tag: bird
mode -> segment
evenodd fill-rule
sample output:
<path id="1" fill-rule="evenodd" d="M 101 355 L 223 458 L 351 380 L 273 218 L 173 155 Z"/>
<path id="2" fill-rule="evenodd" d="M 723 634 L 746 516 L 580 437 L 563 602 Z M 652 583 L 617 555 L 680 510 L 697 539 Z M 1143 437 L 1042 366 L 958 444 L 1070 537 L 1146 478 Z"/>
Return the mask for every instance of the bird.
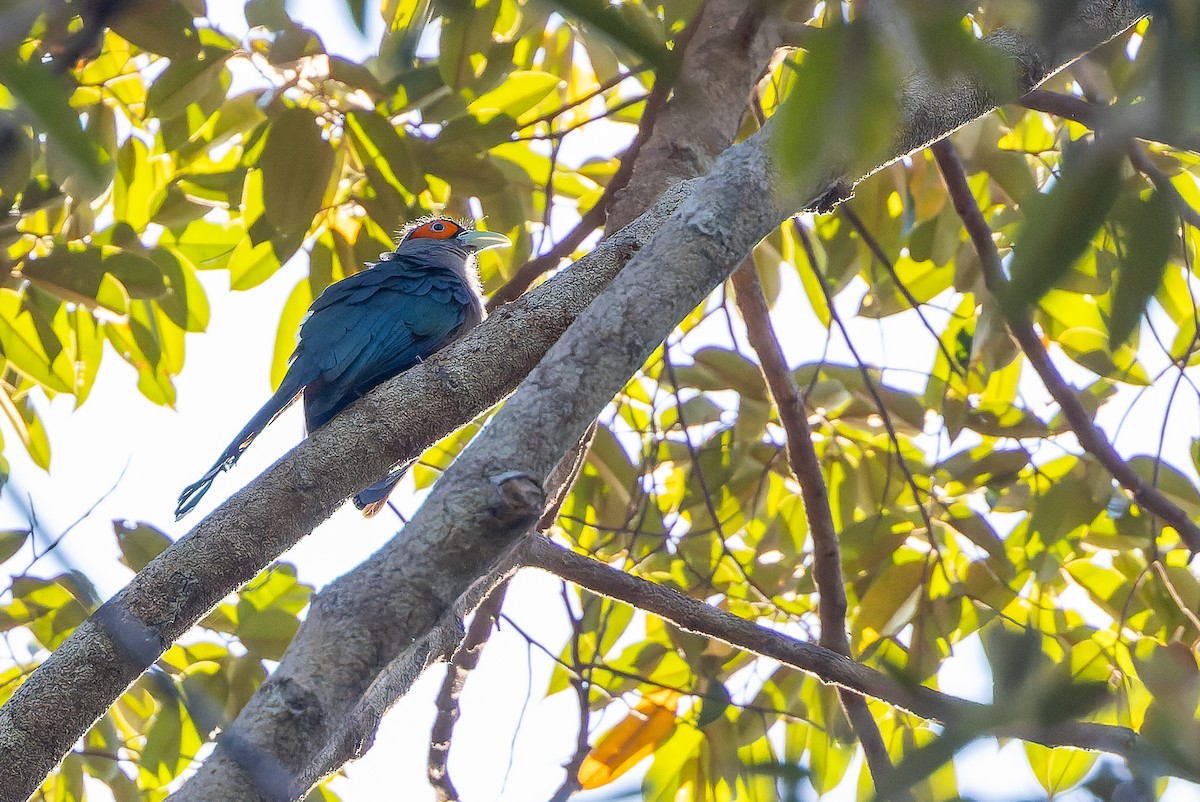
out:
<path id="1" fill-rule="evenodd" d="M 399 245 L 363 270 L 330 285 L 313 301 L 300 325 L 297 344 L 279 388 L 243 428 L 206 473 L 182 491 L 175 513 L 176 521 L 192 511 L 220 473 L 231 468 L 257 435 L 298 397 L 302 396 L 307 431 L 314 431 L 379 384 L 411 368 L 481 323 L 486 314 L 473 256 L 479 251 L 512 245 L 509 238 L 499 233 L 476 229 L 468 223 L 440 216 L 415 221 L 402 231 Z M 378 513 L 407 468 L 404 464 L 355 496 L 355 504 L 368 518 Z"/>

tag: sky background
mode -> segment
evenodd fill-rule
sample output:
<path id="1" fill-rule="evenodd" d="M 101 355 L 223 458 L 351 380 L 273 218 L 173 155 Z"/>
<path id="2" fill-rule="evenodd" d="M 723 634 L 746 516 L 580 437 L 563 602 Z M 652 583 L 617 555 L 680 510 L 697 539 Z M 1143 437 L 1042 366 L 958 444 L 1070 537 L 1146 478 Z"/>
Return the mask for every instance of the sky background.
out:
<path id="1" fill-rule="evenodd" d="M 306 264 L 297 257 L 259 288 L 231 294 L 227 273 L 213 270 L 200 275 L 213 311 L 207 333 L 188 336 L 185 368 L 177 380 L 177 408 L 156 407 L 137 392 L 135 371 L 108 349 L 92 395 L 78 411 L 68 396 L 38 403 L 52 444 L 52 474 L 33 466 L 4 422 L 12 475 L 0 498 L 0 527 L 24 527 L 32 509 L 42 538 L 56 537 L 87 515 L 32 572 L 44 575 L 75 567 L 90 576 L 105 599 L 124 586 L 132 574 L 118 564 L 113 522 L 143 520 L 177 538 L 296 443 L 303 435 L 302 415 L 296 406 L 265 430 L 232 471 L 221 476 L 198 510 L 179 524 L 172 519 L 178 492 L 202 473 L 239 428 L 270 395 L 269 372 L 280 311 L 293 286 L 307 275 Z M 553 794 L 574 746 L 577 715 L 573 693 L 544 698 L 553 662 L 509 626 L 503 624 L 487 645 L 481 665 L 467 684 L 451 753 L 450 772 L 465 800 L 542 800 Z M 336 780 L 332 788 L 346 800 L 432 799 L 425 773 L 434 697 L 445 670 L 431 669 L 385 719 L 373 750 L 346 770 L 350 781 Z M 347 505 L 282 558 L 297 565 L 300 580 L 319 588 L 359 563 L 397 532 L 398 520 L 388 512 L 368 521 Z M 865 359 L 926 373 L 933 361 L 933 341 L 910 314 L 879 322 L 854 319 L 858 298 L 853 290 L 840 295 L 838 305 Z M 998 754 L 994 741 L 969 746 L 958 759 L 961 793 L 983 800 L 1012 800 L 1042 796 L 1015 743 Z M 546 575 L 526 570 L 513 582 L 504 610 L 555 654 L 570 632 L 559 602 L 562 583 Z M 361 60 L 381 27 L 373 6 L 368 8 L 369 37 L 360 37 L 336 3 L 288 3 L 291 16 L 317 30 L 329 51 Z M 977 701 L 990 701 L 990 679 L 977 637 L 959 645 L 938 676 L 942 690 Z M 1169 387 L 1156 387 L 1144 396 L 1116 443 L 1126 453 L 1154 451 Z M 775 315 L 779 335 L 792 365 L 818 358 L 828 335 L 811 314 Z M 632 135 L 632 127 L 608 126 L 603 131 L 570 136 L 560 158 L 570 165 L 590 155 L 619 153 Z M 1168 438 L 1164 452 L 1167 461 L 1191 474 L 1188 443 L 1200 429 L 1200 410 L 1193 397 L 1176 401 L 1171 429 L 1189 436 Z M 209 15 L 216 27 L 238 37 L 246 32 L 241 1 L 208 0 Z M 807 310 L 797 278 L 786 269 L 782 305 Z M 577 798 L 598 799 L 637 789 L 639 770 L 607 788 Z M 1125 389 L 1100 419 L 1113 426 L 1135 397 Z M 923 388 L 924 378 L 899 371 L 886 374 L 890 384 Z M 407 480 L 393 499 L 409 514 L 418 503 Z M 854 799 L 857 764 L 831 799 Z M 1038 383 L 1027 378 L 1022 387 L 1036 405 L 1048 398 Z M 625 713 L 616 709 L 603 718 L 592 717 L 596 736 Z M 556 239 L 572 227 L 575 215 L 564 213 L 555 217 Z M 1089 374 L 1059 362 L 1069 378 L 1083 384 Z M 723 321 L 711 334 L 712 342 L 729 344 Z M 833 346 L 831 360 L 850 362 L 844 346 Z M 765 677 L 776 664 L 761 659 L 754 672 Z M 930 436 L 927 446 L 945 457 L 945 444 Z M 1199 798 L 1177 783 L 1176 799 Z M 947 317 L 932 310 L 927 316 L 939 327 Z M 1153 376 L 1160 366 L 1149 357 L 1147 366 Z"/>

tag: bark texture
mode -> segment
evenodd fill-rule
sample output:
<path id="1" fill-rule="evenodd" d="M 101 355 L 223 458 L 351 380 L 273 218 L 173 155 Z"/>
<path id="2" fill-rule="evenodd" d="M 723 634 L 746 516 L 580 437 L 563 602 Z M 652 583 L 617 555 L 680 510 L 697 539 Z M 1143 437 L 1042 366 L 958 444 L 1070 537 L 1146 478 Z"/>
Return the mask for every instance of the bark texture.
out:
<path id="1" fill-rule="evenodd" d="M 628 184 L 616 194 L 606 225 L 606 232 L 617 231 L 652 205 L 663 192 L 675 183 L 707 173 L 717 156 L 735 139 L 753 88 L 775 50 L 782 45 L 782 27 L 776 16 L 766 16 L 762 0 L 709 0 L 703 6 L 695 29 L 691 34 L 671 98 L 660 113 L 649 138 L 641 147 Z"/>
<path id="2" fill-rule="evenodd" d="M 216 603 L 326 518 L 343 499 L 500 399 L 537 363 L 518 393 L 444 476 L 399 542 L 385 547 L 370 574 L 384 597 L 404 588 L 429 596 L 429 603 L 408 602 L 395 626 L 351 624 L 363 640 L 356 655 L 313 654 L 323 668 L 305 667 L 301 675 L 347 686 L 323 691 L 319 698 L 350 700 L 374 680 L 373 670 L 409 653 L 432 650 L 427 635 L 453 600 L 502 555 L 526 524 L 521 505 L 593 418 L 675 324 L 738 265 L 755 243 L 789 215 L 819 200 L 841 195 L 859 176 L 842 176 L 832 184 L 777 190 L 781 184 L 771 165 L 770 127 L 723 154 L 708 177 L 670 191 L 655 207 L 558 277 L 506 308 L 442 354 L 380 388 L 304 442 L 222 506 L 156 560 L 80 628 L 21 686 L 0 713 L 0 799 L 26 799 L 71 746 L 141 672 Z M 1058 27 L 994 42 L 1015 59 L 1025 90 L 1062 65 L 1131 25 L 1141 13 L 1132 0 L 1056 3 L 1065 10 Z M 910 80 L 905 90 L 903 133 L 889 162 L 949 132 L 989 109 L 994 97 L 970 81 L 924 98 Z M 268 703 L 300 733 L 323 721 L 293 712 L 318 710 L 322 718 L 337 717 L 337 709 L 310 705 L 312 689 L 279 680 Z M 297 764 L 306 759 L 264 732 L 241 727 L 255 743 L 271 745 L 260 765 Z M 206 790 L 217 772 L 205 768 L 182 799 L 230 799 Z M 314 609 L 311 630 L 336 626 L 323 611 Z M 509 519 L 503 501 L 513 494 L 524 499 Z M 620 278 L 604 290 L 585 316 L 579 314 L 619 270 Z M 244 785 L 235 798 L 255 799 Z M 411 644 L 394 656 L 396 643 Z"/>

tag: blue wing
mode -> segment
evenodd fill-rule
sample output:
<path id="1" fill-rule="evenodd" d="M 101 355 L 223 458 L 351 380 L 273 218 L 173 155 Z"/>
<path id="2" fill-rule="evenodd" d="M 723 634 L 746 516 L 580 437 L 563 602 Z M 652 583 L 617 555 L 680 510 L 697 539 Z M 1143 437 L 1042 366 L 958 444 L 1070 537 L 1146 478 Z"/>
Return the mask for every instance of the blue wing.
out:
<path id="1" fill-rule="evenodd" d="M 309 316 L 302 325 L 297 350 L 290 370 L 303 377 L 306 420 L 310 431 L 324 424 L 338 412 L 382 382 L 410 368 L 439 349 L 463 327 L 472 308 L 469 290 L 454 277 L 427 272 L 416 274 L 400 265 L 386 263 L 331 286 L 313 305 Z"/>

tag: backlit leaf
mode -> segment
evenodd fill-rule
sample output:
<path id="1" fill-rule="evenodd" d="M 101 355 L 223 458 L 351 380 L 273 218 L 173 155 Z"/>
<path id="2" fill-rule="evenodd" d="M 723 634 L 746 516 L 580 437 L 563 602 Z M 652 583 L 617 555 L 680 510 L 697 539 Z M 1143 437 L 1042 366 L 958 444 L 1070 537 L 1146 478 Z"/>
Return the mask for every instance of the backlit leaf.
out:
<path id="1" fill-rule="evenodd" d="M 1128 234 L 1125 251 L 1121 260 L 1117 282 L 1113 295 L 1112 317 L 1109 334 L 1110 347 L 1115 348 L 1130 338 L 1136 329 L 1149 301 L 1161 285 L 1177 226 L 1177 215 L 1169 199 L 1155 190 L 1146 200 L 1133 202 L 1122 212 L 1121 221 Z"/>
<path id="2" fill-rule="evenodd" d="M 1017 236 L 1014 246 L 1009 290 L 1002 300 L 1006 314 L 1011 318 L 1021 317 L 1051 289 L 1084 252 L 1115 202 L 1119 191 L 1124 156 L 1121 152 L 1106 145 L 1076 143 L 1074 157 L 1063 165 L 1060 175 L 1049 192 L 1028 201 L 1024 223 Z"/>
<path id="3" fill-rule="evenodd" d="M 101 156 L 95 142 L 85 135 L 77 113 L 71 108 L 66 90 L 47 65 L 24 62 L 9 51 L 0 54 L 0 86 L 22 103 L 37 120 L 40 125 L 70 159 L 75 168 L 98 186 L 102 180 Z"/>
<path id="4" fill-rule="evenodd" d="M 658 689 L 645 694 L 631 713 L 597 741 L 579 768 L 578 779 L 583 791 L 605 786 L 616 780 L 654 752 L 655 748 L 667 741 L 676 729 L 675 707 L 681 694 L 674 690 Z"/>
<path id="5" fill-rule="evenodd" d="M 118 545 L 122 554 L 121 561 L 135 572 L 141 571 L 151 560 L 171 545 L 171 540 L 162 532 L 147 524 L 139 522 L 132 524 L 128 522 L 114 521 L 113 526 Z"/>
<path id="6" fill-rule="evenodd" d="M 280 235 L 302 237 L 308 230 L 321 204 L 334 162 L 332 147 L 322 135 L 318 122 L 308 110 L 296 107 L 287 107 L 273 120 L 266 134 L 266 142 L 256 164 L 262 171 L 263 202 L 266 216 Z"/>

